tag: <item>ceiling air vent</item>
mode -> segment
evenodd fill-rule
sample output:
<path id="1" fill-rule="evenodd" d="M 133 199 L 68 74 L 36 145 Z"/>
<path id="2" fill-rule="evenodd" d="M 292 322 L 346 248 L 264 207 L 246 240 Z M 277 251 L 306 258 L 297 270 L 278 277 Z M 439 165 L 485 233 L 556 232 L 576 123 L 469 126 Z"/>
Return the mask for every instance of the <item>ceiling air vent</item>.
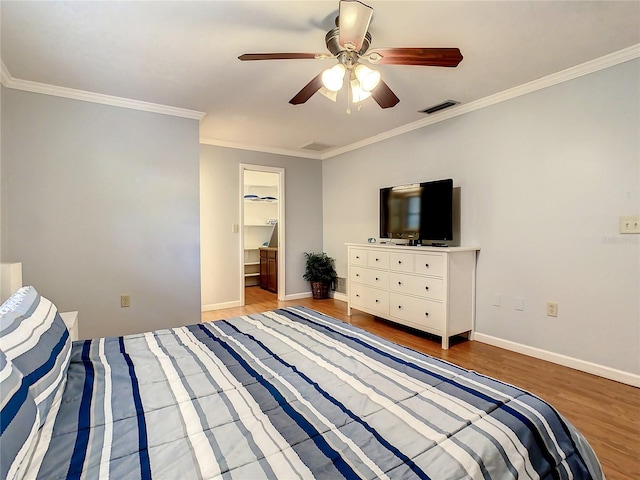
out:
<path id="1" fill-rule="evenodd" d="M 326 150 L 333 147 L 333 145 L 330 145 L 317 142 L 312 142 L 308 144 L 301 147 L 303 149 L 321 152 L 322 151 Z"/>
<path id="2" fill-rule="evenodd" d="M 432 114 L 441 110 L 451 107 L 460 103 L 461 102 L 450 100 L 448 100 L 442 103 L 419 111 L 421 113 Z"/>

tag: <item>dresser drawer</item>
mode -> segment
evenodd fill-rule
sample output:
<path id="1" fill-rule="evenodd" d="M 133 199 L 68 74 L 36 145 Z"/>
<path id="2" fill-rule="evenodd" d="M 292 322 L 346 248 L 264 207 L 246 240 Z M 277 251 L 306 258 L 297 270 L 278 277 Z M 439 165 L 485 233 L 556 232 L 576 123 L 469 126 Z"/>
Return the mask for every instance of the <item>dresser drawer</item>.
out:
<path id="1" fill-rule="evenodd" d="M 351 283 L 349 286 L 349 301 L 351 305 L 356 308 L 360 307 L 366 310 L 376 312 L 385 316 L 389 313 L 389 292 L 364 285 L 355 283 Z"/>
<path id="2" fill-rule="evenodd" d="M 442 303 L 430 300 L 407 296 L 396 293 L 390 293 L 390 301 L 389 306 L 390 316 L 397 319 L 406 324 L 438 335 L 443 335 L 444 331 L 445 317 L 445 309 Z"/>
<path id="3" fill-rule="evenodd" d="M 353 265 L 358 265 L 367 266 L 367 250 L 361 249 L 354 249 L 349 249 L 349 263 Z"/>
<path id="4" fill-rule="evenodd" d="M 390 255 L 390 270 L 402 272 L 412 273 L 414 269 L 414 254 L 410 253 L 392 252 Z"/>
<path id="5" fill-rule="evenodd" d="M 424 298 L 428 298 L 438 300 L 444 300 L 444 282 L 442 278 L 438 278 L 421 276 L 391 272 L 389 278 L 389 289 L 394 292 L 419 296 Z"/>
<path id="6" fill-rule="evenodd" d="M 352 266 L 351 269 L 352 281 L 355 282 L 387 290 L 389 287 L 389 272 L 384 270 L 379 270 L 356 266 Z"/>
<path id="7" fill-rule="evenodd" d="M 440 254 L 415 254 L 415 273 L 437 276 L 444 276 L 444 255 Z"/>
<path id="8" fill-rule="evenodd" d="M 389 252 L 373 250 L 369 250 L 367 253 L 367 265 L 371 267 L 385 269 L 389 269 Z"/>

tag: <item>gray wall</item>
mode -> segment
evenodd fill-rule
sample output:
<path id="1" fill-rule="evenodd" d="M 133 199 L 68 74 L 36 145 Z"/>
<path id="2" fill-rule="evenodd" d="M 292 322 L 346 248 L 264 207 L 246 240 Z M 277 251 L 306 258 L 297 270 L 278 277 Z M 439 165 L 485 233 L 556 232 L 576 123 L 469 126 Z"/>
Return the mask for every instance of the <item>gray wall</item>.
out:
<path id="1" fill-rule="evenodd" d="M 2 102 L 4 86 L 0 85 L 0 260 L 2 260 L 3 245 L 4 237 L 4 229 L 2 228 L 3 220 L 4 216 L 3 215 L 4 210 L 3 201 L 4 194 L 3 192 L 2 169 L 2 107 Z M 0 284 L 0 290 L 2 287 Z M 0 282 L 2 281 L 0 278 Z"/>
<path id="2" fill-rule="evenodd" d="M 378 236 L 378 189 L 383 186 L 452 177 L 462 192 L 462 244 L 480 246 L 477 282 L 477 332 L 494 337 L 634 374 L 640 373 L 640 236 L 618 234 L 618 216 L 640 214 L 640 60 L 635 60 L 436 124 L 324 161 L 324 249 L 336 258 L 339 275 L 347 275 L 346 242 L 366 242 L 367 237 Z M 546 317 L 547 301 L 559 302 L 559 318 Z M 524 297 L 525 311 L 515 311 L 516 297 Z M 495 294 L 501 296 L 501 307 L 493 306 Z"/>
<path id="3" fill-rule="evenodd" d="M 232 232 L 231 225 L 240 223 L 240 163 L 285 168 L 286 285 L 285 290 L 286 295 L 293 296 L 310 292 L 310 286 L 302 277 L 304 270 L 304 251 L 322 251 L 322 161 L 206 145 L 201 145 L 201 189 L 202 193 L 201 216 L 202 242 L 202 305 L 223 304 L 240 301 L 240 269 L 239 234 Z"/>
<path id="4" fill-rule="evenodd" d="M 81 338 L 130 333 L 197 322 L 200 318 L 199 191 L 198 121 L 2 88 L 2 261 L 23 261 L 23 279 L 55 303 L 60 310 L 79 310 Z M 120 308 L 120 294 L 131 294 L 131 308 Z"/>

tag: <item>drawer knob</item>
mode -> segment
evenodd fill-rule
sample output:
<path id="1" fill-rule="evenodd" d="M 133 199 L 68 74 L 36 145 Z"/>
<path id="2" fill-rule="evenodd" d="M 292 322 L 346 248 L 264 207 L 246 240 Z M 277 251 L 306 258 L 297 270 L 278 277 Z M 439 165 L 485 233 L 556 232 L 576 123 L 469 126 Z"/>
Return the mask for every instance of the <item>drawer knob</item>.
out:
<path id="1" fill-rule="evenodd" d="M 355 257 L 356 259 L 360 259 L 360 257 L 358 256 Z"/>
<path id="2" fill-rule="evenodd" d="M 425 290 L 429 291 L 427 290 L 429 290 L 429 286 L 425 286 Z"/>
<path id="3" fill-rule="evenodd" d="M 402 309 L 402 306 L 400 305 L 398 305 L 398 309 Z"/>
<path id="4" fill-rule="evenodd" d="M 361 275 L 357 274 L 356 273 L 356 277 L 359 277 Z"/>
<path id="5" fill-rule="evenodd" d="M 402 285 L 402 282 L 400 281 L 398 281 L 398 285 Z"/>
<path id="6" fill-rule="evenodd" d="M 427 262 L 425 265 L 426 268 L 429 268 L 429 264 Z"/>
<path id="7" fill-rule="evenodd" d="M 402 261 L 400 260 L 398 260 L 398 264 L 402 264 Z"/>
<path id="8" fill-rule="evenodd" d="M 358 294 L 354 295 L 359 298 L 361 296 Z"/>
<path id="9" fill-rule="evenodd" d="M 429 313 L 427 312 L 425 312 L 425 316 L 428 317 L 429 315 Z"/>
<path id="10" fill-rule="evenodd" d="M 380 279 L 377 277 L 374 279 L 377 281 Z"/>
<path id="11" fill-rule="evenodd" d="M 377 257 L 375 260 L 376 262 L 380 260 L 378 259 Z"/>
<path id="12" fill-rule="evenodd" d="M 379 303 L 379 300 L 377 299 L 374 301 L 377 303 Z"/>

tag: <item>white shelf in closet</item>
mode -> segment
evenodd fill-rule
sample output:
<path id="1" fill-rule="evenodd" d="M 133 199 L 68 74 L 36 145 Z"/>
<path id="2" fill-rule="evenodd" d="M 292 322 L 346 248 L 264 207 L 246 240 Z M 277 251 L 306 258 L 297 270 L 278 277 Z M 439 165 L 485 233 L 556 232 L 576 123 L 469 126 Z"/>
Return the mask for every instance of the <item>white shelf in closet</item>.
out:
<path id="1" fill-rule="evenodd" d="M 245 249 L 244 256 L 244 272 L 245 286 L 257 286 L 259 283 L 260 268 L 259 251 L 257 247 L 253 249 Z"/>
<path id="2" fill-rule="evenodd" d="M 279 208 L 277 200 L 278 194 L 278 185 L 249 183 L 244 185 L 244 196 L 252 194 L 253 198 L 244 198 L 243 228 L 244 236 L 244 270 L 245 286 L 258 285 L 260 264 L 260 257 L 259 248 L 268 245 L 273 235 L 274 230 L 277 226 Z"/>

